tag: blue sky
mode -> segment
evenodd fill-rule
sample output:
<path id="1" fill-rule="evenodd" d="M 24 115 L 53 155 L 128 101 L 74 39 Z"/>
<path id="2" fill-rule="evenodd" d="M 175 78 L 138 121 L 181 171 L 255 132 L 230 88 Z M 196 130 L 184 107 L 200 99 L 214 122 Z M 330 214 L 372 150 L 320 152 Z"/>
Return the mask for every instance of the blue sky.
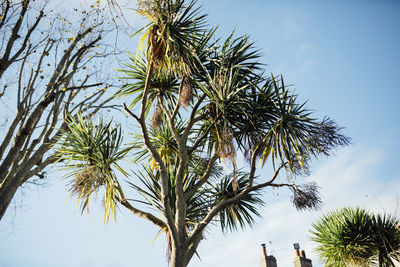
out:
<path id="1" fill-rule="evenodd" d="M 317 266 L 322 266 L 313 250 L 315 246 L 308 238 L 312 222 L 327 210 L 352 205 L 359 205 L 378 212 L 387 212 L 400 216 L 400 121 L 398 107 L 400 76 L 400 3 L 396 1 L 315 1 L 267 1 L 199 0 L 211 23 L 220 25 L 218 33 L 225 36 L 235 28 L 237 34 L 249 34 L 263 54 L 263 62 L 267 64 L 267 72 L 284 75 L 286 83 L 292 83 L 298 93 L 319 116 L 327 115 L 346 128 L 344 132 L 352 138 L 352 145 L 336 151 L 334 156 L 314 162 L 311 176 L 303 179 L 317 181 L 321 188 L 324 205 L 319 212 L 298 212 L 290 204 L 288 191 L 265 191 L 267 204 L 262 212 L 264 218 L 258 220 L 254 228 L 223 236 L 217 228 L 212 228 L 199 247 L 200 260 L 194 258 L 190 266 L 194 267 L 201 266 L 258 266 L 261 253 L 260 243 L 266 243 L 268 252 L 277 257 L 279 267 L 292 267 L 293 252 L 292 243 L 298 242 Z M 68 193 L 59 173 L 53 172 L 45 188 L 24 191 L 17 196 L 17 208 L 9 210 L 4 220 L 0 222 L 0 266 L 154 266 L 167 266 L 165 258 L 166 242 L 162 236 L 153 241 L 158 230 L 146 222 L 123 211 L 116 223 L 103 224 L 101 201 L 97 201 L 97 207 L 92 213 L 90 220 L 76 209 L 74 200 L 67 201 Z M 272 174 L 267 168 L 257 172 L 262 177 L 268 177 Z M 136 46 L 136 40 L 122 45 L 131 48 Z M 138 23 L 137 17 L 132 15 L 132 24 Z"/>

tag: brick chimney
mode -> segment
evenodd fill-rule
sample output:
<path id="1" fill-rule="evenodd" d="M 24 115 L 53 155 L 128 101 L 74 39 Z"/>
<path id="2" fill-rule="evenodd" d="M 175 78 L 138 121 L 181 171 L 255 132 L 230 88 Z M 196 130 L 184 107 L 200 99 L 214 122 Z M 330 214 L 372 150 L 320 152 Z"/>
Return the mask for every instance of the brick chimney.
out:
<path id="1" fill-rule="evenodd" d="M 260 266 L 263 267 L 277 267 L 276 258 L 273 256 L 272 255 L 270 256 L 267 255 L 265 244 L 261 244 L 262 248 L 262 256 L 260 260 Z"/>
<path id="2" fill-rule="evenodd" d="M 297 267 L 312 267 L 312 263 L 311 259 L 307 259 L 306 256 L 305 251 L 303 250 L 299 251 L 300 247 L 298 243 L 295 243 L 294 245 L 295 251 L 294 266 Z"/>

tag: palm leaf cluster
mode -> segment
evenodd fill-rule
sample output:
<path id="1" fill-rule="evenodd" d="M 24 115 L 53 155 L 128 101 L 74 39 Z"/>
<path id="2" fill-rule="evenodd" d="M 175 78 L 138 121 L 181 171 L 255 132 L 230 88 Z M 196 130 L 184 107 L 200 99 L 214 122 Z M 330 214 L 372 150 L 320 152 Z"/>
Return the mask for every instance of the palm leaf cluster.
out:
<path id="1" fill-rule="evenodd" d="M 169 127 L 167 127 L 166 123 L 160 123 L 159 127 L 154 127 L 150 129 L 149 133 L 149 137 L 152 144 L 160 155 L 167 167 L 178 160 L 178 147 L 176 141 L 173 137 Z M 134 155 L 133 162 L 137 163 L 146 162 L 146 164 L 150 163 L 152 170 L 155 170 L 156 162 L 150 155 L 147 150 L 140 135 L 134 133 L 132 136 L 134 140 L 130 145 L 134 151 Z M 184 125 L 181 123 L 176 125 L 176 129 L 179 134 L 182 134 L 184 130 Z"/>
<path id="2" fill-rule="evenodd" d="M 199 190 L 193 192 L 187 199 L 187 211 L 186 220 L 188 233 L 194 226 L 201 221 L 210 209 L 221 201 L 231 198 L 244 189 L 248 181 L 248 173 L 237 172 L 239 188 L 239 191 L 234 191 L 233 178 L 233 173 L 225 175 L 222 167 L 215 163 L 211 172 L 210 178 L 210 182 L 206 184 Z M 144 172 L 137 172 L 135 176 L 139 178 L 140 183 L 128 182 L 131 186 L 140 193 L 144 200 L 136 200 L 154 208 L 161 214 L 163 214 L 164 208 L 161 201 L 161 189 L 158 170 L 155 166 L 155 161 L 149 155 L 141 141 L 140 136 L 135 136 L 136 141 L 131 146 L 136 149 L 134 163 L 145 162 L 143 168 Z M 249 194 L 243 199 L 237 203 L 225 207 L 219 214 L 214 223 L 220 224 L 223 231 L 234 230 L 237 228 L 237 223 L 241 228 L 254 223 L 255 217 L 260 216 L 256 208 L 265 204 L 259 197 L 258 191 L 254 191 Z M 156 148 L 166 165 L 169 173 L 169 190 L 170 208 L 175 215 L 175 202 L 176 198 L 175 183 L 177 169 L 178 153 L 177 145 L 168 127 L 163 124 L 158 128 L 150 131 L 150 138 L 152 145 Z M 202 153 L 198 149 L 190 158 L 188 164 L 184 181 L 184 191 L 189 191 L 192 187 L 204 173 L 210 159 L 202 157 Z M 182 133 L 185 125 L 179 124 L 177 128 L 178 133 Z"/>
<path id="3" fill-rule="evenodd" d="M 194 54 L 192 53 L 194 45 L 201 39 L 205 32 L 205 25 L 204 21 L 205 15 L 200 15 L 199 8 L 194 7 L 195 2 L 193 1 L 187 4 L 182 0 L 154 0 L 150 1 L 144 0 L 138 0 L 138 13 L 147 17 L 150 22 L 146 27 L 141 39 L 142 47 L 147 40 L 147 59 L 151 63 L 155 70 L 174 74 L 181 77 L 185 75 L 187 76 L 193 73 L 194 61 Z"/>
<path id="4" fill-rule="evenodd" d="M 223 151 L 239 150 L 249 155 L 256 151 L 262 159 L 263 164 L 271 158 L 273 166 L 286 162 L 289 170 L 295 173 L 299 170 L 306 170 L 311 158 L 321 154 L 329 155 L 331 149 L 337 146 L 349 144 L 349 139 L 339 133 L 341 128 L 328 117 L 320 121 L 312 117 L 312 112 L 302 103 L 298 101 L 297 96 L 285 86 L 282 76 L 266 78 L 262 85 L 254 84 L 249 81 L 242 82 L 238 71 L 229 77 L 223 87 L 201 87 L 210 98 L 210 103 L 205 107 L 208 123 L 203 124 L 206 128 L 211 122 L 216 126 L 210 132 L 209 146 L 214 147 L 217 151 L 220 147 L 228 146 Z M 233 142 L 237 145 L 234 149 Z"/>
<path id="5" fill-rule="evenodd" d="M 259 208 L 264 205 L 264 201 L 260 197 L 260 193 L 257 191 L 253 191 L 245 196 L 241 201 L 227 206 L 218 214 L 217 223 L 218 221 L 223 232 L 237 230 L 238 226 L 243 229 L 246 225 L 253 226 L 256 217 L 262 217 L 258 211 Z M 239 188 L 235 189 L 233 174 L 225 175 L 212 189 L 208 189 L 215 200 L 213 205 L 218 204 L 220 201 L 232 198 L 244 190 L 248 182 L 248 173 L 236 173 L 238 177 L 237 183 Z"/>
<path id="6" fill-rule="evenodd" d="M 373 265 L 380 266 L 394 266 L 394 259 L 399 260 L 400 244 L 400 237 L 399 220 L 389 215 L 376 215 L 360 208 L 345 208 L 329 212 L 313 225 L 314 229 L 310 232 L 313 234 L 312 240 L 318 244 L 317 251 L 327 266 L 347 266 L 351 265 L 358 266 L 369 266 Z"/>
<path id="7" fill-rule="evenodd" d="M 133 107 L 140 102 L 143 96 L 143 89 L 145 86 L 146 74 L 147 76 L 146 67 L 146 61 L 142 58 L 138 59 L 130 54 L 130 63 L 121 63 L 126 68 L 118 70 L 125 75 L 122 79 L 128 79 L 129 83 L 120 88 L 115 95 L 117 97 L 124 97 L 134 95 L 135 97 L 132 101 L 129 107 Z M 147 105 L 146 108 L 146 114 L 148 114 L 152 106 L 160 107 L 158 104 L 154 105 L 157 101 L 157 97 L 159 96 L 166 100 L 166 103 L 176 103 L 176 96 L 178 93 L 178 80 L 172 75 L 165 72 L 161 72 L 157 73 L 153 73 L 150 82 Z"/>
<path id="8" fill-rule="evenodd" d="M 298 101 L 297 96 L 286 87 L 282 77 L 265 77 L 261 71 L 263 65 L 258 62 L 260 55 L 250 40 L 248 36 L 234 38 L 233 34 L 221 44 L 207 37 L 208 44 L 200 43 L 203 53 L 201 57 L 201 72 L 191 74 L 192 83 L 183 77 L 176 82 L 183 84 L 189 83 L 197 100 L 203 96 L 207 98 L 201 110 L 204 118 L 200 133 L 209 128 L 209 134 L 206 139 L 209 151 L 217 151 L 223 157 L 233 158 L 237 149 L 247 152 L 252 151 L 258 147 L 258 152 L 264 161 L 271 158 L 274 164 L 277 159 L 281 162 L 288 162 L 291 171 L 295 171 L 297 166 L 305 170 L 311 157 L 321 154 L 329 155 L 331 149 L 336 146 L 349 144 L 349 139 L 339 133 L 341 129 L 329 117 L 319 121 L 311 116 L 312 112 L 302 103 Z M 139 81 L 128 84 L 125 88 L 135 88 L 135 90 L 125 90 L 123 95 L 135 94 L 134 104 L 141 98 L 140 90 L 142 90 L 146 75 L 143 63 L 140 77 L 131 72 L 138 67 L 130 65 L 123 72 L 129 75 L 125 78 Z M 172 106 L 178 101 L 177 88 L 172 86 L 168 94 L 159 91 L 154 94 L 150 92 L 148 104 L 150 106 L 156 94 L 167 105 Z M 160 72 L 156 80 L 166 76 Z M 159 110 L 158 104 L 153 107 L 155 111 Z M 156 88 L 153 84 L 149 88 Z"/>
<path id="9" fill-rule="evenodd" d="M 60 140 L 62 144 L 57 150 L 56 156 L 66 164 L 66 169 L 71 171 L 69 175 L 74 177 L 70 184 L 70 188 L 71 194 L 78 196 L 78 204 L 82 199 L 82 212 L 86 209 L 90 212 L 90 202 L 93 194 L 97 195 L 100 188 L 104 187 L 104 199 L 105 215 L 104 220 L 107 221 L 111 213 L 115 216 L 117 198 L 121 197 L 120 187 L 112 168 L 115 168 L 125 175 L 128 174 L 119 166 L 118 161 L 125 157 L 130 148 L 122 148 L 122 132 L 120 126 L 114 127 L 111 122 L 106 123 L 101 118 L 95 125 L 91 120 L 86 118 L 79 113 L 76 118 L 70 117 L 68 120 L 68 129 Z"/>

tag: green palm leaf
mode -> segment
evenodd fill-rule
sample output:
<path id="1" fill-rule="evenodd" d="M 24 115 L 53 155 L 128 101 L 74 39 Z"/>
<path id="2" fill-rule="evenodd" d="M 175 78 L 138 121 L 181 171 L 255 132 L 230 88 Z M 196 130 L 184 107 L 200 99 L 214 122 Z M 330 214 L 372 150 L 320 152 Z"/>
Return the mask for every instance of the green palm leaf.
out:
<path id="1" fill-rule="evenodd" d="M 130 56 L 130 63 L 121 63 L 126 67 L 122 69 L 117 70 L 127 75 L 121 78 L 129 81 L 115 93 L 115 97 L 122 97 L 133 96 L 134 98 L 130 105 L 130 108 L 135 107 L 141 100 L 143 96 L 143 91 L 145 86 L 146 76 L 146 64 L 143 58 L 138 59 L 131 55 Z M 173 106 L 177 101 L 178 87 L 178 80 L 174 77 L 164 72 L 160 72 L 156 74 L 153 72 L 150 82 L 147 105 L 146 108 L 146 116 L 157 99 L 157 96 L 160 96 L 166 100 L 169 106 Z"/>
<path id="2" fill-rule="evenodd" d="M 286 88 L 282 77 L 278 80 L 272 75 L 271 82 L 267 84 L 275 92 L 271 101 L 273 105 L 272 115 L 266 119 L 271 119 L 269 123 L 269 129 L 265 129 L 265 135 L 259 145 L 264 148 L 261 156 L 264 163 L 271 156 L 272 162 L 275 166 L 276 159 L 283 163 L 287 162 L 290 171 L 295 172 L 299 169 L 306 169 L 312 156 L 316 156 L 320 154 L 329 155 L 331 149 L 340 145 L 346 145 L 351 141 L 340 133 L 341 128 L 329 118 L 325 118 L 321 121 L 317 121 L 315 118 L 311 117 L 311 111 L 306 108 L 304 103 L 298 103 L 297 96 Z"/>
<path id="3" fill-rule="evenodd" d="M 392 259 L 399 259 L 400 243 L 400 230 L 398 226 L 400 221 L 388 215 L 374 215 L 360 208 L 343 208 L 343 209 L 330 212 L 312 225 L 314 229 L 310 232 L 313 234 L 312 240 L 318 244 L 316 251 L 320 254 L 321 259 L 329 266 L 347 266 L 351 264 L 358 266 L 395 266 Z"/>
<path id="4" fill-rule="evenodd" d="M 400 230 L 399 228 L 400 222 L 398 219 L 386 214 L 382 216 L 379 214 L 373 217 L 375 246 L 377 252 L 376 259 L 380 267 L 395 266 L 392 259 L 400 261 Z"/>
<path id="5" fill-rule="evenodd" d="M 331 212 L 326 215 L 313 225 L 314 230 L 311 232 L 313 236 L 312 240 L 319 244 L 316 250 L 320 255 L 322 260 L 329 266 L 346 266 L 350 263 L 362 265 L 366 265 L 366 260 L 373 255 L 373 251 L 370 249 L 373 243 L 371 234 L 373 225 L 372 226 L 371 215 L 367 212 L 361 209 L 344 208 L 344 209 Z"/>
<path id="6" fill-rule="evenodd" d="M 227 206 L 218 214 L 219 221 L 222 231 L 226 232 L 228 230 L 232 231 L 237 230 L 238 226 L 243 228 L 247 225 L 252 226 L 255 221 L 255 217 L 261 217 L 258 211 L 259 207 L 265 205 L 261 198 L 259 198 L 259 191 L 252 191 L 236 203 Z M 234 190 L 233 179 L 233 174 L 223 177 L 217 185 L 209 191 L 215 202 L 213 206 L 224 200 L 229 199 L 234 197 L 244 189 L 248 183 L 248 174 L 244 173 L 238 173 L 238 187 L 237 191 Z"/>
<path id="7" fill-rule="evenodd" d="M 70 117 L 67 121 L 68 125 L 68 129 L 61 138 L 61 146 L 57 148 L 55 154 L 59 160 L 65 163 L 65 169 L 70 170 L 70 174 L 66 177 L 74 177 L 70 184 L 70 190 L 72 195 L 78 196 L 78 204 L 82 199 L 82 212 L 86 209 L 90 214 L 90 203 L 93 192 L 96 196 L 101 187 L 104 187 L 104 202 L 105 210 L 104 221 L 107 222 L 110 214 L 115 215 L 117 198 L 121 198 L 122 191 L 114 173 L 114 169 L 116 169 L 126 176 L 127 174 L 120 166 L 118 162 L 126 156 L 130 148 L 122 148 L 122 134 L 120 126 L 113 127 L 112 122 L 106 123 L 100 118 L 96 126 L 92 121 L 87 119 L 80 114 L 74 118 Z"/>

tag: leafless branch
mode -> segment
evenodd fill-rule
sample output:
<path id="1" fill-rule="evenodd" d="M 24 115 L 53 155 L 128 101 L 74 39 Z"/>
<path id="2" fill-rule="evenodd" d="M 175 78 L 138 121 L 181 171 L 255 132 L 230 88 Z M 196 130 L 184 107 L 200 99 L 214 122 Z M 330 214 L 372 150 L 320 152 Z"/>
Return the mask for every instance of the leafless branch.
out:
<path id="1" fill-rule="evenodd" d="M 48 24 L 40 23 L 45 20 L 50 20 L 50 15 L 41 8 L 33 19 L 32 15 L 37 9 L 28 7 L 33 1 L 25 0 L 14 5 L 10 0 L 0 7 L 8 9 L 0 20 L 0 24 L 5 33 L 9 33 L 2 49 L 0 74 L 18 70 L 16 75 L 2 76 L 11 81 L 3 86 L 2 94 L 15 93 L 17 111 L 0 143 L 0 221 L 16 190 L 32 177 L 43 172 L 48 165 L 56 160 L 51 156 L 52 146 L 57 143 L 66 128 L 66 123 L 62 120 L 63 113 L 84 111 L 92 115 L 108 104 L 111 98 L 104 99 L 105 90 L 94 90 L 98 86 L 104 84 L 106 77 L 100 77 L 99 67 L 103 64 L 91 69 L 81 68 L 82 64 L 106 60 L 110 54 L 100 41 L 103 28 L 101 20 L 91 23 L 85 23 L 88 27 L 82 27 L 80 22 L 67 22 L 58 18 Z M 55 31 L 52 25 L 57 25 L 57 35 L 52 35 Z M 9 90 L 7 84 L 11 85 L 16 90 Z M 23 35 L 24 39 L 17 41 L 19 35 Z M 101 56 L 96 56 L 99 50 L 103 52 Z M 5 20 L 5 16 L 13 19 Z M 72 36 L 66 38 L 62 34 Z M 75 79 L 81 82 L 76 84 Z M 88 97 L 83 96 L 87 93 Z"/>

